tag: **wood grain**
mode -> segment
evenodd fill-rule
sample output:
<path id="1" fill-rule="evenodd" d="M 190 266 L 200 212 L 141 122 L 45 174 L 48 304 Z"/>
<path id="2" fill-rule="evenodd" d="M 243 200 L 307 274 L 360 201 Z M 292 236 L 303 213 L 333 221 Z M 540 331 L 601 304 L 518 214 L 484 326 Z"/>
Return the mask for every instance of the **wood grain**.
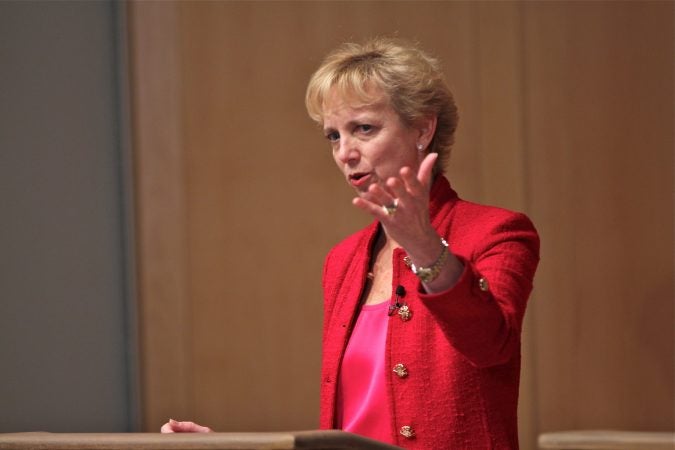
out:
<path id="1" fill-rule="evenodd" d="M 532 217 L 542 237 L 542 260 L 526 318 L 520 412 L 522 449 L 534 449 L 540 432 L 581 428 L 617 428 L 651 431 L 670 429 L 673 422 L 673 158 L 673 2 L 288 2 L 132 2 L 131 7 L 134 57 L 141 325 L 145 430 L 156 430 L 170 416 L 184 415 L 217 429 L 242 431 L 314 428 L 317 423 L 321 311 L 320 271 L 325 253 L 335 242 L 370 221 L 349 204 L 352 194 L 334 168 L 328 146 L 303 109 L 305 83 L 325 53 L 343 41 L 393 34 L 412 39 L 440 58 L 460 108 L 460 126 L 448 173 L 454 187 L 467 199 L 524 211 Z"/>

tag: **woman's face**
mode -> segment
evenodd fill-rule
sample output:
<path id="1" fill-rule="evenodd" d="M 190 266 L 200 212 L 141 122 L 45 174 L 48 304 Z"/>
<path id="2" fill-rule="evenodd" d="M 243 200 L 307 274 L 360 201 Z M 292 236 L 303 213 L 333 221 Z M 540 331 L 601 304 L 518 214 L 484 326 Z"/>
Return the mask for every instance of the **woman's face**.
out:
<path id="1" fill-rule="evenodd" d="M 368 105 L 363 105 L 352 99 L 343 97 L 336 89 L 331 89 L 324 102 L 323 111 L 323 126 L 324 134 L 330 142 L 334 159 L 347 181 L 357 192 L 359 196 L 364 196 L 371 184 L 379 184 L 383 186 L 388 177 L 397 177 L 401 168 L 407 165 L 416 173 L 424 155 L 415 148 L 422 133 L 418 129 L 406 126 L 399 117 L 383 94 L 377 95 L 380 100 Z"/>

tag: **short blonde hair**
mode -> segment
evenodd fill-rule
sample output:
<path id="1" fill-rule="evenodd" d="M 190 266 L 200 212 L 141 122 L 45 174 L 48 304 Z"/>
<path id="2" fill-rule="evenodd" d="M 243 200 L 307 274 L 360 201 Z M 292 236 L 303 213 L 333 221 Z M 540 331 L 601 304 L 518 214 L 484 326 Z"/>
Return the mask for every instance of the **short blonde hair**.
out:
<path id="1" fill-rule="evenodd" d="M 329 90 L 335 86 L 343 95 L 353 96 L 367 104 L 377 100 L 373 99 L 370 88 L 377 87 L 387 95 L 390 104 L 405 124 L 411 126 L 424 117 L 437 116 L 437 122 L 435 134 L 428 147 L 429 151 L 438 153 L 439 157 L 434 168 L 434 173 L 442 172 L 449 158 L 458 121 L 458 115 L 453 96 L 443 78 L 438 61 L 412 44 L 397 39 L 375 38 L 362 44 L 346 43 L 328 54 L 310 80 L 307 88 L 305 102 L 308 113 L 313 120 L 322 124 L 324 102 Z"/>

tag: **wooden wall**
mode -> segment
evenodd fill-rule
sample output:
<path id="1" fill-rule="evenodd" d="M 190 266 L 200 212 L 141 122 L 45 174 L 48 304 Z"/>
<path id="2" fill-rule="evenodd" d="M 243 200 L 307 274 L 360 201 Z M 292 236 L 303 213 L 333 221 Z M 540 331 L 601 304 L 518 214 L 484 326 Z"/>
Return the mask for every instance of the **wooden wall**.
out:
<path id="1" fill-rule="evenodd" d="M 526 147 L 528 152 L 528 205 L 543 237 L 542 256 L 532 326 L 535 354 L 536 403 L 539 429 L 620 428 L 667 430 L 674 426 L 673 249 L 673 100 L 673 9 L 674 3 L 591 3 L 578 5 L 534 5 L 524 10 L 525 54 Z"/>
<path id="2" fill-rule="evenodd" d="M 449 170 L 451 181 L 464 198 L 528 212 L 542 236 L 542 260 L 527 318 L 524 341 L 525 353 L 520 413 L 523 448 L 533 448 L 537 432 L 574 428 L 670 429 L 673 423 L 673 3 L 347 2 L 133 2 L 129 8 L 136 166 L 140 330 L 144 429 L 155 430 L 169 417 L 195 419 L 223 431 L 303 429 L 317 427 L 321 308 L 320 276 L 323 257 L 332 244 L 369 221 L 350 205 L 351 193 L 334 167 L 327 145 L 304 111 L 303 96 L 307 80 L 325 53 L 341 42 L 385 34 L 415 39 L 441 59 L 460 107 L 460 129 Z"/>

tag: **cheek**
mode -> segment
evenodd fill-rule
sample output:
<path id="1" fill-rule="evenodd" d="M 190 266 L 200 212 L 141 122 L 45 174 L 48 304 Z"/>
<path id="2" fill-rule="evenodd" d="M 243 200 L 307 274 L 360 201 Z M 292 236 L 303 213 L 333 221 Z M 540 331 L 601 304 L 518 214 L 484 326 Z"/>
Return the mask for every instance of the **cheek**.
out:
<path id="1" fill-rule="evenodd" d="M 392 155 L 395 150 L 391 143 L 385 140 L 373 140 L 363 145 L 363 154 L 368 158 L 370 162 L 375 163 L 382 163 L 390 160 Z"/>
<path id="2" fill-rule="evenodd" d="M 336 165 L 342 170 L 343 166 L 343 163 L 339 160 L 338 155 L 336 151 L 332 151 L 331 153 L 331 157 Z"/>

